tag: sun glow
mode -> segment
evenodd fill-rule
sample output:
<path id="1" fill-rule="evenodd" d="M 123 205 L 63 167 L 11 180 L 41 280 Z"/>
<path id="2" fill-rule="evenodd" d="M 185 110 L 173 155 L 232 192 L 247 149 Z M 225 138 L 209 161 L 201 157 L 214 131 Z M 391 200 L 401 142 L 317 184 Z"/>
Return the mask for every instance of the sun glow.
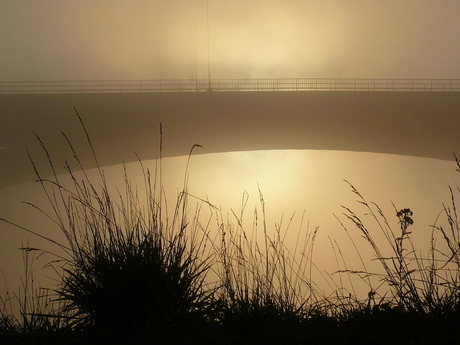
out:
<path id="1" fill-rule="evenodd" d="M 279 230 L 284 238 L 286 248 L 291 251 L 313 231 L 319 229 L 315 244 L 314 263 L 324 271 L 332 273 L 338 269 L 337 262 L 331 259 L 339 247 L 349 268 L 362 269 L 359 259 L 348 237 L 334 215 L 343 218 L 341 204 L 361 212 L 361 208 L 345 179 L 351 182 L 368 201 L 377 203 L 392 223 L 397 227 L 392 202 L 400 209 L 409 208 L 414 212 L 413 240 L 417 248 L 425 248 L 430 229 L 444 203 L 450 200 L 448 185 L 454 185 L 458 175 L 453 162 L 391 155 L 352 152 L 305 150 L 279 150 L 275 151 L 256 151 L 215 154 L 194 154 L 189 160 L 187 192 L 192 196 L 189 205 L 192 216 L 200 200 L 207 200 L 215 207 L 213 212 L 219 212 L 225 221 L 236 226 L 238 217 L 244 207 L 243 227 L 250 235 L 254 228 L 254 213 L 257 209 L 258 218 L 257 237 L 263 235 L 262 221 L 266 223 L 268 236 L 272 236 Z M 33 229 L 53 229 L 37 214 L 20 202 L 24 199 L 40 206 L 47 205 L 38 184 L 30 182 L 2 189 L 0 196 L 1 208 L 9 220 Z M 162 159 L 162 181 L 170 212 L 174 211 L 174 201 L 184 186 L 188 156 Z M 28 241 L 28 235 L 1 223 L 0 237 L 6 251 L 0 253 L 0 261 L 12 263 L 3 268 L 12 284 L 21 260 L 20 253 L 15 250 L 21 242 Z M 108 182 L 118 194 L 123 188 L 123 166 L 103 167 Z M 143 178 L 139 163 L 128 163 L 126 167 L 129 179 L 142 195 Z M 358 232 L 350 224 L 350 230 L 355 236 L 361 256 L 373 263 L 373 254 Z M 204 221 L 209 223 L 213 238 L 219 238 L 214 216 Z M 156 161 L 143 161 L 144 166 L 154 172 Z M 35 247 L 46 245 L 36 238 L 30 238 L 30 245 Z M 322 279 L 318 273 L 314 273 L 316 279 Z M 265 207 L 265 219 L 262 211 Z"/>

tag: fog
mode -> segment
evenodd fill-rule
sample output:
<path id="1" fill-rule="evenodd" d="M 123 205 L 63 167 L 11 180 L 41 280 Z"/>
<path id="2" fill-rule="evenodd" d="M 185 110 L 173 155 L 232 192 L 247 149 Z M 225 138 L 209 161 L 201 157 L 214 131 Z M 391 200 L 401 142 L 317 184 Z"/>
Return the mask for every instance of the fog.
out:
<path id="1" fill-rule="evenodd" d="M 209 36 L 212 78 L 312 77 L 391 78 L 460 78 L 460 48 L 458 44 L 460 3 L 447 0 L 432 1 L 426 0 L 366 0 L 342 1 L 338 0 L 310 1 L 243 0 L 225 1 L 209 0 Z M 39 1 L 0 1 L 0 59 L 2 63 L 0 80 L 74 80 L 184 78 L 207 78 L 207 0 L 145 1 L 69 1 L 49 0 Z"/>

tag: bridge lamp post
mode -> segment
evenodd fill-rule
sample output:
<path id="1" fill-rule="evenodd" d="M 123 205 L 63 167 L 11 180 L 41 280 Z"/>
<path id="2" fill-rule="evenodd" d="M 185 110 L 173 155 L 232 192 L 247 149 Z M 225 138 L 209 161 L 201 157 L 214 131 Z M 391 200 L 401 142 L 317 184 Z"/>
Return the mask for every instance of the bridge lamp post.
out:
<path id="1" fill-rule="evenodd" d="M 209 0 L 207 0 L 207 45 L 208 65 L 208 87 L 207 91 L 210 92 L 212 91 L 211 82 L 211 75 L 210 56 L 210 44 L 209 25 Z"/>

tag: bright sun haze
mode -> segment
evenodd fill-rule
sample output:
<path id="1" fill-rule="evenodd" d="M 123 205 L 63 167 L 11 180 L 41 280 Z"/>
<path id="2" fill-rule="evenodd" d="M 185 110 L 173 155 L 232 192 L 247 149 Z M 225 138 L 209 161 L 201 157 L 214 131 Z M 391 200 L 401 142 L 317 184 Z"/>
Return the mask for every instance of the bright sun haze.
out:
<path id="1" fill-rule="evenodd" d="M 460 5 L 457 1 L 375 0 L 357 0 L 350 3 L 338 0 L 310 1 L 252 1 L 240 0 L 223 2 L 212 0 L 162 2 L 158 1 L 111 2 L 103 1 L 91 2 L 48 0 L 38 1 L 1 1 L 0 6 L 0 45 L 4 48 L 0 53 L 3 68 L 0 72 L 0 80 L 94 80 L 113 79 L 206 78 L 208 57 L 207 2 L 209 9 L 209 45 L 213 78 L 291 78 L 295 77 L 400 78 L 460 78 L 459 61 L 460 49 L 457 43 L 460 31 L 457 15 L 460 11 Z"/>

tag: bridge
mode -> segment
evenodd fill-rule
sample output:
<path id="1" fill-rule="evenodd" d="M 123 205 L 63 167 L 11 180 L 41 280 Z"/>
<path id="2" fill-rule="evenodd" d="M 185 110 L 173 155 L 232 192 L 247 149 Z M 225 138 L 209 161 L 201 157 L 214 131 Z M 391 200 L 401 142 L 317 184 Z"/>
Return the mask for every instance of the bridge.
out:
<path id="1" fill-rule="evenodd" d="M 32 132 L 37 133 L 49 148 L 58 169 L 71 155 L 60 132 L 64 131 L 80 153 L 85 167 L 94 168 L 84 136 L 74 112 L 74 106 L 85 122 L 102 166 L 136 160 L 136 152 L 143 160 L 158 156 L 159 122 L 163 125 L 163 157 L 187 155 L 193 144 L 204 145 L 196 153 L 281 149 L 298 149 L 360 151 L 385 153 L 451 160 L 454 152 L 460 154 L 460 80 L 402 79 L 247 79 L 242 80 L 211 80 L 211 92 L 206 92 L 209 88 L 209 80 L 143 81 L 1 82 L 0 101 L 0 188 L 34 179 L 34 174 L 26 153 L 26 148 L 46 170 L 46 161 Z"/>
<path id="2" fill-rule="evenodd" d="M 460 79 L 367 79 L 345 78 L 275 78 L 273 79 L 224 79 L 210 80 L 204 79 L 162 80 L 114 80 L 92 81 L 6 81 L 0 82 L 0 93 L 4 94 L 47 93 L 122 93 L 155 92 L 181 92 L 230 91 L 460 91 Z"/>

